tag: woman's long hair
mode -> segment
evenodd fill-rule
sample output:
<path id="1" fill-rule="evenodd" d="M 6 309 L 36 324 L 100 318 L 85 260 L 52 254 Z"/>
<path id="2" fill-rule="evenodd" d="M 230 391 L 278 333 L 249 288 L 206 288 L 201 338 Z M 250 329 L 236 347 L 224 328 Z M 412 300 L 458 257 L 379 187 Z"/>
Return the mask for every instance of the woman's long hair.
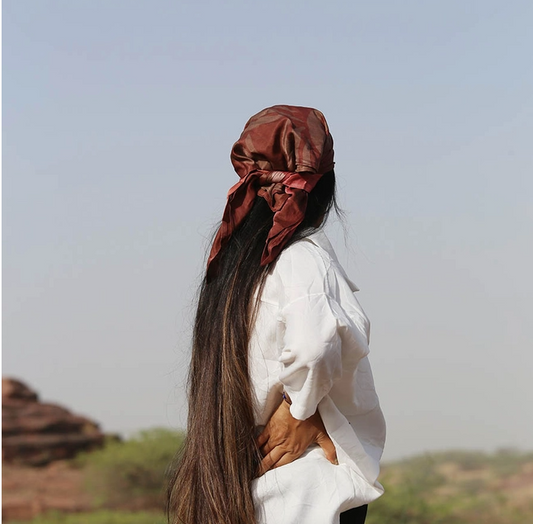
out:
<path id="1" fill-rule="evenodd" d="M 270 266 L 260 266 L 261 257 L 273 219 L 273 213 L 264 199 L 258 196 L 250 212 L 222 249 L 218 275 L 208 282 L 205 277 L 200 289 L 193 334 L 192 355 L 188 381 L 188 427 L 185 442 L 179 454 L 168 488 L 167 510 L 169 522 L 173 524 L 254 524 L 256 520 L 251 488 L 252 480 L 256 477 L 261 456 L 254 439 L 255 426 L 252 390 L 248 367 L 248 350 L 256 307 L 253 294 L 260 293 Z M 332 170 L 323 176 L 309 195 L 305 217 L 289 243 L 304 237 L 324 222 L 331 208 L 338 210 L 335 198 L 335 174 Z"/>

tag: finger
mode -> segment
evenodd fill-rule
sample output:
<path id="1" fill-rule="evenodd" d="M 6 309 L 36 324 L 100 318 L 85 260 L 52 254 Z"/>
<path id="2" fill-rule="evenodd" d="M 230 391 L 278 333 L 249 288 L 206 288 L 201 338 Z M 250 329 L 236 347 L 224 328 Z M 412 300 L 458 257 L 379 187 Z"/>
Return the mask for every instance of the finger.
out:
<path id="1" fill-rule="evenodd" d="M 261 448 L 269 439 L 269 431 L 267 426 L 266 426 L 258 437 L 256 437 L 256 443 L 259 448 Z"/>
<path id="2" fill-rule="evenodd" d="M 287 453 L 281 457 L 270 469 L 275 469 L 282 466 L 290 463 L 297 459 L 300 455 L 299 455 L 292 453 Z"/>
<path id="3" fill-rule="evenodd" d="M 279 446 L 277 446 L 269 453 L 265 456 L 261 462 L 260 467 L 260 475 L 262 475 L 272 468 L 287 452 Z"/>
<path id="4" fill-rule="evenodd" d="M 317 438 L 316 442 L 322 449 L 327 459 L 333 464 L 338 465 L 337 455 L 336 453 L 336 449 L 332 441 L 327 434 L 321 432 Z"/>
<path id="5" fill-rule="evenodd" d="M 262 446 L 260 448 L 261 455 L 264 457 L 270 453 L 275 446 L 272 442 L 272 440 L 270 439 Z"/>

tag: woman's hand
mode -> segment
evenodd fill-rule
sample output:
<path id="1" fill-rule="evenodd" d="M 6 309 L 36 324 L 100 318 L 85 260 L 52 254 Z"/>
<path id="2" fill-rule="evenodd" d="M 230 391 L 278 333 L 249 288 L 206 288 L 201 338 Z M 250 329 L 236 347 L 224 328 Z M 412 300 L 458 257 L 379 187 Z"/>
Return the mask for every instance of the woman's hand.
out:
<path id="1" fill-rule="evenodd" d="M 268 470 L 290 463 L 302 455 L 311 444 L 316 443 L 322 448 L 327 459 L 334 464 L 338 464 L 335 447 L 328 435 L 318 411 L 308 419 L 303 421 L 296 419 L 290 414 L 290 406 L 286 401 L 282 401 L 280 405 L 270 418 L 263 431 L 258 437 L 256 441 L 263 457 L 259 470 L 259 475 L 263 475 Z"/>

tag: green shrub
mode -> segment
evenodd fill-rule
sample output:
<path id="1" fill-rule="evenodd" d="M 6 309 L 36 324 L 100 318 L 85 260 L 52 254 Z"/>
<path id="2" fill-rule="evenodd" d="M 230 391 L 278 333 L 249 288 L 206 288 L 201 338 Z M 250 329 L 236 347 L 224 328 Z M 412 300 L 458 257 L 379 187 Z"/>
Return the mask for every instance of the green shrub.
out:
<path id="1" fill-rule="evenodd" d="M 156 509 L 161 510 L 164 506 L 166 474 L 184 438 L 183 434 L 163 429 L 145 430 L 125 442 L 109 441 L 103 449 L 83 455 L 76 460 L 86 471 L 86 485 L 89 492 L 93 495 L 95 504 L 108 507 L 134 509 Z"/>
<path id="2" fill-rule="evenodd" d="M 488 458 L 487 452 L 479 451 L 462 451 L 448 452 L 448 459 L 457 464 L 462 471 L 473 471 L 482 469 L 487 466 Z"/>
<path id="3" fill-rule="evenodd" d="M 432 496 L 434 490 L 445 483 L 445 478 L 436 471 L 436 463 L 432 456 L 426 454 L 397 463 L 397 466 L 388 467 L 381 480 L 385 488 L 385 494 L 369 506 L 367 524 L 464 524 L 454 516 L 453 506 L 446 501 L 435 500 Z"/>
<path id="4" fill-rule="evenodd" d="M 89 513 L 69 514 L 54 512 L 39 516 L 32 520 L 21 523 L 10 523 L 13 524 L 166 524 L 166 519 L 162 513 L 140 512 L 131 512 L 102 510 Z"/>
<path id="5" fill-rule="evenodd" d="M 533 522 L 533 504 L 519 504 L 512 496 L 512 489 L 506 489 L 502 480 L 511 475 L 525 471 L 525 465 L 532 462 L 533 454 L 511 449 L 503 449 L 491 454 L 481 451 L 470 451 L 458 450 L 419 455 L 384 465 L 381 480 L 385 488 L 385 495 L 369 505 L 367 524 L 474 524 L 480 522 L 484 524 L 523 524 Z M 457 473 L 452 469 L 450 474 L 446 474 L 445 464 L 455 465 Z"/>
<path id="6" fill-rule="evenodd" d="M 519 450 L 512 448 L 501 448 L 494 453 L 490 458 L 490 465 L 493 470 L 499 477 L 503 478 L 511 476 L 520 472 L 524 464 L 529 462 L 533 462 L 533 453 L 525 453 Z"/>

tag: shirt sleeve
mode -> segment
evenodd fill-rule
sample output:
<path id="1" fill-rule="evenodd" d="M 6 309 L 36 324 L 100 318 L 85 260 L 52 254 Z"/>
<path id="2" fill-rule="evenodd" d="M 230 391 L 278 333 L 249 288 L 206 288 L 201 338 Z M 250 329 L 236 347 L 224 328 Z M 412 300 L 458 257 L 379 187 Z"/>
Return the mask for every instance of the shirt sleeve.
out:
<path id="1" fill-rule="evenodd" d="M 282 332 L 282 348 L 279 360 L 282 364 L 280 379 L 292 402 L 290 410 L 295 419 L 305 420 L 314 414 L 319 403 L 330 390 L 335 380 L 342 376 L 342 341 L 339 330 L 339 319 L 332 304 L 333 299 L 323 292 L 301 297 L 285 306 L 281 312 Z"/>

